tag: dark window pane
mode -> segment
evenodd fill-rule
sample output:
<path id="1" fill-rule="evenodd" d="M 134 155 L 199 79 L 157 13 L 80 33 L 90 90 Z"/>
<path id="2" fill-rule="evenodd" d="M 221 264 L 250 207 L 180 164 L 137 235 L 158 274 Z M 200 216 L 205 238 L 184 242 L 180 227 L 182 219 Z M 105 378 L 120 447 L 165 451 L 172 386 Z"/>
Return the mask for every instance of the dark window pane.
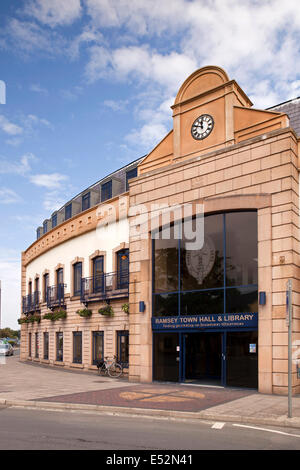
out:
<path id="1" fill-rule="evenodd" d="M 129 180 L 136 177 L 137 175 L 137 168 L 135 168 L 126 172 L 126 191 L 128 191 L 129 187 Z"/>
<path id="2" fill-rule="evenodd" d="M 73 332 L 73 363 L 82 363 L 82 332 Z"/>
<path id="3" fill-rule="evenodd" d="M 43 234 L 47 233 L 47 222 L 44 222 L 43 225 Z"/>
<path id="4" fill-rule="evenodd" d="M 97 332 L 93 332 L 93 364 L 95 365 L 97 361 L 105 359 L 104 358 L 104 335 L 102 331 L 95 331 Z"/>
<path id="5" fill-rule="evenodd" d="M 90 208 L 90 193 L 88 193 L 83 196 L 82 197 L 82 211 L 84 211 Z"/>
<path id="6" fill-rule="evenodd" d="M 127 288 L 129 279 L 129 250 L 127 249 L 123 249 L 125 250 L 120 250 L 117 254 L 117 287 L 118 289 Z"/>
<path id="7" fill-rule="evenodd" d="M 204 246 L 199 250 L 192 249 L 188 244 L 192 245 L 191 241 L 183 237 L 181 244 L 181 276 L 182 290 L 192 290 L 214 288 L 223 286 L 224 271 L 223 256 L 223 215 L 212 215 L 204 218 Z M 195 224 L 193 230 L 195 232 Z"/>
<path id="8" fill-rule="evenodd" d="M 153 346 L 154 356 L 153 379 L 156 380 L 172 381 L 179 382 L 179 354 L 178 350 L 179 344 L 179 335 L 176 333 L 159 333 L 153 335 L 153 339 L 154 343 Z"/>
<path id="9" fill-rule="evenodd" d="M 164 231 L 159 232 L 160 237 L 169 237 L 165 239 L 162 238 L 154 240 L 154 292 L 167 292 L 178 291 L 179 287 L 178 282 L 178 240 L 174 238 L 174 227 L 171 227 L 170 234 Z"/>
<path id="10" fill-rule="evenodd" d="M 108 181 L 108 182 L 102 185 L 101 188 L 101 200 L 102 202 L 106 200 L 111 198 L 112 196 L 112 181 Z"/>
<path id="11" fill-rule="evenodd" d="M 181 315 L 192 315 L 213 314 L 224 313 L 224 289 L 218 290 L 204 291 L 192 292 L 188 292 L 181 294 L 181 302 L 180 311 Z"/>
<path id="12" fill-rule="evenodd" d="M 99 256 L 93 259 L 93 292 L 96 293 L 102 292 L 104 289 L 104 283 L 103 262 L 103 256 Z"/>
<path id="13" fill-rule="evenodd" d="M 44 332 L 44 359 L 47 360 L 48 360 L 49 356 L 49 334 L 48 332 Z"/>
<path id="14" fill-rule="evenodd" d="M 258 312 L 258 293 L 257 286 L 246 286 L 248 287 L 230 288 L 226 289 L 226 313 L 237 313 Z"/>
<path id="15" fill-rule="evenodd" d="M 127 331 L 120 331 L 117 333 L 118 337 L 118 343 L 117 358 L 117 362 L 118 362 L 124 365 L 128 365 L 129 359 L 129 332 Z"/>
<path id="16" fill-rule="evenodd" d="M 49 274 L 45 274 L 44 277 L 44 300 L 46 303 L 47 299 L 47 293 L 49 285 Z"/>
<path id="17" fill-rule="evenodd" d="M 61 332 L 57 332 L 56 335 L 56 361 L 63 361 L 63 333 Z"/>
<path id="18" fill-rule="evenodd" d="M 178 294 L 161 294 L 157 295 L 153 295 L 153 316 L 157 317 L 162 316 L 177 316 L 178 314 L 178 301 L 179 297 Z"/>
<path id="19" fill-rule="evenodd" d="M 59 268 L 57 271 L 57 285 L 63 284 L 63 268 Z"/>
<path id="20" fill-rule="evenodd" d="M 68 204 L 65 208 L 65 220 L 67 220 L 71 218 L 72 216 L 72 204 Z"/>
<path id="21" fill-rule="evenodd" d="M 57 214 L 54 214 L 52 217 L 52 228 L 56 227 L 57 225 Z"/>
<path id="22" fill-rule="evenodd" d="M 258 387 L 258 334 L 257 330 L 252 332 L 240 332 L 236 333 L 232 332 L 227 332 L 227 367 L 226 365 L 227 376 L 226 380 L 228 386 L 256 388 Z"/>
<path id="23" fill-rule="evenodd" d="M 257 284 L 258 280 L 257 253 L 257 212 L 238 212 L 226 214 L 226 282 L 227 286 L 240 286 L 244 285 Z"/>
<path id="24" fill-rule="evenodd" d="M 82 269 L 82 264 L 81 262 L 74 264 L 74 295 L 80 295 L 81 291 L 81 287 Z"/>
<path id="25" fill-rule="evenodd" d="M 39 334 L 37 333 L 35 333 L 35 358 L 39 358 Z"/>

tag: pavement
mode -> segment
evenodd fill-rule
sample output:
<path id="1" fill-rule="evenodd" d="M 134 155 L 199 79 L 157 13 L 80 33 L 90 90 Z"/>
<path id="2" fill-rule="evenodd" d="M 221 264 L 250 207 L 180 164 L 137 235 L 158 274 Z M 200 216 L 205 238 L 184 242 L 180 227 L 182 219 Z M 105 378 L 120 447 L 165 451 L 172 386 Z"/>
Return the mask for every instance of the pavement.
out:
<path id="1" fill-rule="evenodd" d="M 69 370 L 56 367 L 45 366 L 35 362 L 20 362 L 18 355 L 0 360 L 0 406 L 24 407 L 33 409 L 64 410 L 121 415 L 130 415 L 164 419 L 202 419 L 221 422 L 249 423 L 259 425 L 282 426 L 300 428 L 300 396 L 294 396 L 292 402 L 292 418 L 288 418 L 288 400 L 286 396 L 262 394 L 252 390 L 202 386 L 173 383 L 140 383 L 129 382 L 126 377 L 115 379 L 99 376 L 96 371 L 83 371 L 75 369 Z"/>

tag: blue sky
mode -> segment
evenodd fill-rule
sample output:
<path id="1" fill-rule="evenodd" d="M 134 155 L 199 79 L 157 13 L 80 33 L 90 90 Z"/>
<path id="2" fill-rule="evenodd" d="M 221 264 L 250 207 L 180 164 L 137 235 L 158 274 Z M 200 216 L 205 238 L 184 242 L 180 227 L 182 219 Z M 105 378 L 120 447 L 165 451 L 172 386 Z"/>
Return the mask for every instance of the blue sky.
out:
<path id="1" fill-rule="evenodd" d="M 6 83 L 6 104 L 0 104 L 0 207 L 2 223 L 0 233 L 0 277 L 2 281 L 2 326 L 17 328 L 17 320 L 20 316 L 20 252 L 35 240 L 35 228 L 55 210 L 76 194 L 108 173 L 149 152 L 172 127 L 170 107 L 178 89 L 187 76 L 199 67 L 212 64 L 223 67 L 240 85 L 258 108 L 265 108 L 300 95 L 300 12 L 298 0 L 265 0 L 206 0 L 0 0 L 0 79 Z"/>

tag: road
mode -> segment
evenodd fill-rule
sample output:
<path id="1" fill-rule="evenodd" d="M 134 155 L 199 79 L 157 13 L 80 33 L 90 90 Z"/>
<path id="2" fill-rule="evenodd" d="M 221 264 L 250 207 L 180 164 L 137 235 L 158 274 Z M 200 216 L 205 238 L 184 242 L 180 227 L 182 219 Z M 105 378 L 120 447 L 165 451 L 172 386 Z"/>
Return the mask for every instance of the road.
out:
<path id="1" fill-rule="evenodd" d="M 270 428 L 255 426 L 251 427 L 230 423 L 215 423 L 206 421 L 176 420 L 168 420 L 137 417 L 111 416 L 100 414 L 96 415 L 91 413 L 37 410 L 1 407 L 0 412 L 0 450 L 133 450 L 137 451 L 152 450 L 217 450 L 300 450 L 300 429 Z"/>

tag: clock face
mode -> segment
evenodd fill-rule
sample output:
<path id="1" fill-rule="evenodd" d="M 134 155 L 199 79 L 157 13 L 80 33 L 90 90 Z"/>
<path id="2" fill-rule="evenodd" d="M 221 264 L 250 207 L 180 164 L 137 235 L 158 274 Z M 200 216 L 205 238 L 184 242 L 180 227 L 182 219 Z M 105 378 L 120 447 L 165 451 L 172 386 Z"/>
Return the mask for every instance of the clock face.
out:
<path id="1" fill-rule="evenodd" d="M 207 114 L 203 114 L 194 121 L 191 128 L 191 133 L 194 139 L 199 140 L 201 140 L 207 137 L 211 132 L 214 126 L 214 122 L 213 117 Z"/>

